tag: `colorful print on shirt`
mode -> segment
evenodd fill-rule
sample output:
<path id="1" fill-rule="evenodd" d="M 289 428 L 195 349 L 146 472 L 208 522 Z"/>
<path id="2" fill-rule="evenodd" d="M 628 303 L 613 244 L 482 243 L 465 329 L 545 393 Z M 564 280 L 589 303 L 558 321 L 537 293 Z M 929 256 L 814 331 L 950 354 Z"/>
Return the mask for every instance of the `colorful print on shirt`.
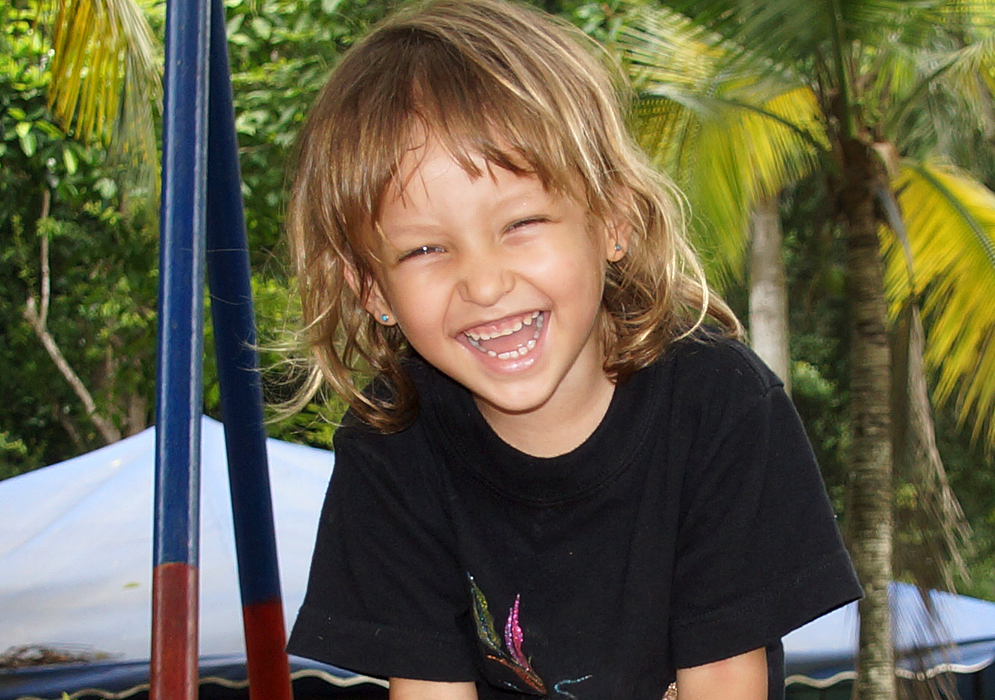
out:
<path id="1" fill-rule="evenodd" d="M 467 574 L 470 583 L 473 601 L 474 621 L 479 641 L 484 649 L 485 668 L 489 678 L 511 690 L 537 696 L 564 698 L 568 700 L 577 700 L 576 696 L 567 691 L 566 687 L 586 680 L 592 676 L 560 681 L 553 686 L 554 695 L 549 696 L 546 684 L 532 667 L 523 650 L 524 636 L 519 620 L 521 596 L 517 595 L 508 615 L 505 627 L 503 644 L 496 630 L 495 623 L 485 596 L 471 574 Z"/>

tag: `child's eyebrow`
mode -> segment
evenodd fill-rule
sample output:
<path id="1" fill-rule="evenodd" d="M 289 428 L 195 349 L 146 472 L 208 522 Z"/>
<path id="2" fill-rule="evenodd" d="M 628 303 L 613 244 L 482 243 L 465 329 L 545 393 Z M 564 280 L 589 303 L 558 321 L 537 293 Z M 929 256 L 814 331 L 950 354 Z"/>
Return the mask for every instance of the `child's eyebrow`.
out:
<path id="1" fill-rule="evenodd" d="M 394 238 L 417 237 L 440 232 L 443 228 L 441 224 L 428 222 L 423 223 L 417 222 L 407 222 L 396 226 L 392 226 L 388 228 L 381 226 L 381 230 L 385 239 L 389 241 Z"/>

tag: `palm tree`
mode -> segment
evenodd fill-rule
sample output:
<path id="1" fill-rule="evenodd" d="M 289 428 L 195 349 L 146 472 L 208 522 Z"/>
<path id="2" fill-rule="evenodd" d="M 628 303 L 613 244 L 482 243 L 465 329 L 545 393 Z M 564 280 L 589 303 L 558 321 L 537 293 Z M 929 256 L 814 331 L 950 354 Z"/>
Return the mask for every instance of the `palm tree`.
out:
<path id="1" fill-rule="evenodd" d="M 637 117 L 644 144 L 689 193 L 727 273 L 741 269 L 747 218 L 757 203 L 806 173 L 818 172 L 825 178 L 832 211 L 846 242 L 851 314 L 851 409 L 856 434 L 849 459 L 851 552 L 864 588 L 856 695 L 863 700 L 891 700 L 895 695 L 887 585 L 892 577 L 892 413 L 888 309 L 912 308 L 909 338 L 917 338 L 915 306 L 921 302 L 930 329 L 924 358 L 937 377 L 935 399 L 957 398 L 963 419 L 972 421 L 974 434 L 995 445 L 995 223 L 995 196 L 965 173 L 928 156 L 941 152 L 940 130 L 927 118 L 938 100 L 948 109 L 990 106 L 995 62 L 995 3 L 985 0 L 674 0 L 671 10 L 644 10 L 635 14 L 619 38 L 640 95 Z M 939 469 L 926 411 L 915 402 L 916 450 L 921 462 Z M 942 487 L 936 510 L 956 518 L 959 509 Z M 904 370 L 918 366 L 915 344 Z M 941 470 L 932 483 L 945 486 Z M 974 97 L 957 101 L 954 94 Z"/>
<path id="2" fill-rule="evenodd" d="M 785 391 L 791 395 L 791 375 L 788 318 L 787 274 L 783 256 L 783 235 L 778 200 L 774 196 L 762 200 L 756 204 L 750 218 L 749 295 L 749 324 L 751 345 L 756 352 L 784 382 Z"/>

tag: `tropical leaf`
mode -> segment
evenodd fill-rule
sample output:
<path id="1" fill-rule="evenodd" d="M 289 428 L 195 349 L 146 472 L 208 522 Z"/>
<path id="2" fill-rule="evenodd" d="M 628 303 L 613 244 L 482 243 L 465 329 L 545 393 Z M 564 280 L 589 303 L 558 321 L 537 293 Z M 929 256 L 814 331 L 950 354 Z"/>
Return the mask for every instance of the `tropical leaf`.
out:
<path id="1" fill-rule="evenodd" d="M 901 135 L 903 122 L 907 115 L 919 108 L 927 107 L 938 91 L 945 90 L 947 94 L 965 102 L 981 122 L 991 122 L 995 117 L 992 98 L 995 93 L 995 8 L 989 8 L 978 21 L 985 23 L 986 30 L 982 36 L 963 47 L 960 36 L 946 34 L 947 46 L 938 46 L 935 41 L 930 51 L 919 49 L 904 57 L 905 81 L 892 90 L 891 103 L 883 112 L 884 131 L 890 136 Z M 914 64 L 916 74 L 914 84 L 909 84 L 908 77 Z"/>
<path id="2" fill-rule="evenodd" d="M 983 37 L 960 49 L 950 55 L 947 69 L 943 77 L 950 90 L 965 97 L 976 113 L 980 114 L 983 119 L 991 119 L 993 96 L 995 96 L 995 7 L 987 13 L 987 19 L 990 23 Z"/>
<path id="3" fill-rule="evenodd" d="M 936 442 L 934 417 L 929 394 L 925 361 L 925 337 L 919 305 L 919 295 L 909 293 L 903 300 L 890 332 L 892 373 L 891 402 L 891 423 L 896 495 L 894 499 L 895 530 L 893 560 L 899 575 L 910 574 L 922 591 L 937 589 L 955 592 L 954 576 L 958 573 L 963 580 L 970 580 L 963 554 L 972 550 L 971 529 L 958 500 L 952 489 Z M 916 267 L 908 232 L 895 191 L 881 185 L 876 194 L 885 211 L 890 230 L 901 253 L 909 279 L 914 277 Z M 900 616 L 895 620 L 898 627 L 906 623 Z M 937 638 L 949 640 L 949 636 L 941 635 Z"/>
<path id="4" fill-rule="evenodd" d="M 984 437 L 989 450 L 995 445 L 995 230 L 995 194 L 958 168 L 935 162 L 917 163 L 905 160 L 895 183 L 914 261 L 912 278 L 898 244 L 890 233 L 881 231 L 887 263 L 886 286 L 894 316 L 908 297 L 921 297 L 927 332 L 925 363 L 936 378 L 934 398 L 941 402 L 952 399 L 956 401 L 961 421 L 970 423 L 974 438 Z"/>
<path id="5" fill-rule="evenodd" d="M 924 362 L 925 336 L 916 300 L 909 296 L 894 323 L 892 330 L 892 423 L 895 470 L 899 485 L 895 505 L 895 566 L 899 574 L 910 573 L 921 588 L 955 591 L 955 575 L 970 580 L 963 553 L 971 551 L 971 529 L 952 489 L 936 443 L 932 408 L 929 397 Z"/>
<path id="6" fill-rule="evenodd" d="M 809 63 L 819 55 L 825 57 L 829 66 L 836 63 L 829 58 L 832 46 L 879 45 L 883 37 L 894 37 L 910 20 L 911 15 L 929 10 L 938 4 L 936 0 L 789 0 L 664 0 L 664 4 L 692 18 L 699 25 L 719 34 L 747 52 L 786 64 Z"/>
<path id="7" fill-rule="evenodd" d="M 158 46 L 141 6 L 134 0 L 47 0 L 55 5 L 50 7 L 53 50 L 49 102 L 55 116 L 75 131 L 76 136 L 86 142 L 98 141 L 111 146 L 113 153 L 122 157 L 141 172 L 139 179 L 143 184 L 157 183 L 157 156 L 154 111 L 161 109 L 161 63 Z"/>
<path id="8" fill-rule="evenodd" d="M 808 88 L 785 75 L 774 77 L 743 64 L 735 71 L 721 61 L 722 49 L 720 37 L 706 33 L 681 16 L 665 11 L 635 13 L 619 33 L 617 47 L 634 78 L 637 96 L 633 127 L 638 140 L 658 168 L 668 173 L 688 196 L 694 216 L 693 226 L 700 246 L 707 254 L 710 277 L 720 285 L 742 275 L 750 212 L 759 200 L 775 196 L 789 183 L 809 174 L 828 145 L 815 96 Z"/>

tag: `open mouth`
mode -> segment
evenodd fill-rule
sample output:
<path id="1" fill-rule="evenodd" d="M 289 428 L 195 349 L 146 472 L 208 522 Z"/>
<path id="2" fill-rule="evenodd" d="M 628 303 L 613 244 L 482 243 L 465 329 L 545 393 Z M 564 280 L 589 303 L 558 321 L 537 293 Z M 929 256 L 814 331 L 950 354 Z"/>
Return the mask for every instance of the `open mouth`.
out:
<path id="1" fill-rule="evenodd" d="M 524 357 L 535 348 L 545 320 L 545 312 L 534 311 L 518 317 L 508 319 L 498 324 L 487 324 L 468 330 L 464 334 L 469 344 L 474 348 L 490 357 L 506 360 Z"/>

